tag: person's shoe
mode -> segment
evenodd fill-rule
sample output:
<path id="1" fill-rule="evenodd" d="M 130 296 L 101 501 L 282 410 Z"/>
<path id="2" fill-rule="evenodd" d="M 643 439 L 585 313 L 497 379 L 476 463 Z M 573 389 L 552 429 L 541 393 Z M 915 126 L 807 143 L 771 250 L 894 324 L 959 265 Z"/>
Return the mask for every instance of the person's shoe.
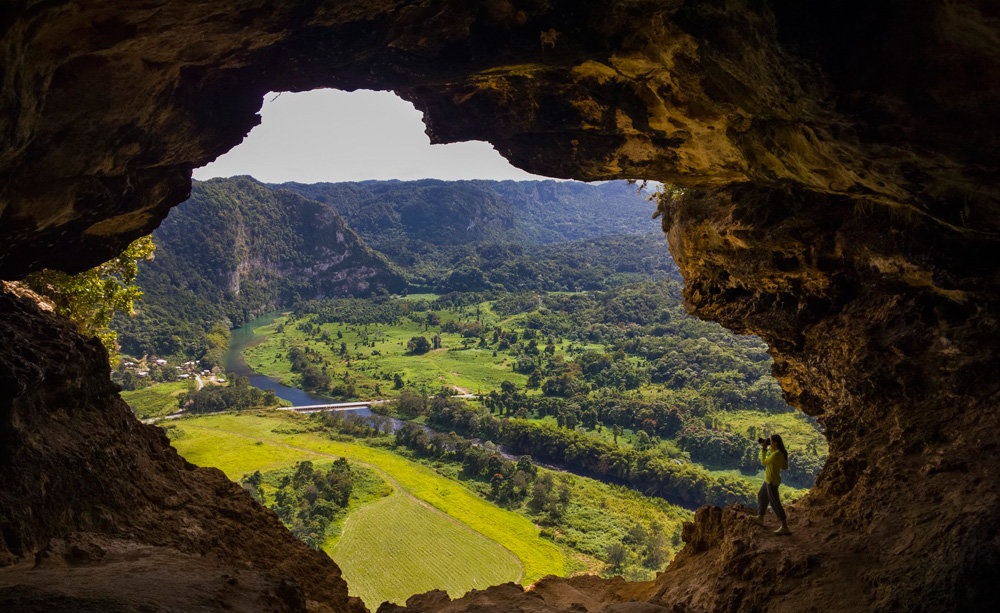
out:
<path id="1" fill-rule="evenodd" d="M 786 527 L 781 527 L 773 532 L 776 535 L 790 535 L 791 531 Z"/>
<path id="2" fill-rule="evenodd" d="M 763 526 L 764 524 L 763 518 L 759 516 L 751 516 L 750 519 L 751 522 L 759 526 Z"/>

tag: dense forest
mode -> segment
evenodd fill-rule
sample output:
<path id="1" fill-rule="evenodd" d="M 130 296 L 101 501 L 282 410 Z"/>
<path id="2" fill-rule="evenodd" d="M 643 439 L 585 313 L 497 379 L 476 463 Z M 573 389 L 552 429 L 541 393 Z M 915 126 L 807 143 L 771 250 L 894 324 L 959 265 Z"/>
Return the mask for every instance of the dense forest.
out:
<path id="1" fill-rule="evenodd" d="M 655 229 L 651 221 L 654 208 L 631 184 L 619 181 L 597 184 L 551 181 L 421 181 L 370 181 L 354 183 L 284 184 L 274 186 L 332 206 L 370 245 L 397 260 L 427 259 L 441 247 L 474 244 L 544 245 L 573 242 L 608 235 L 641 234 Z"/>
<path id="2" fill-rule="evenodd" d="M 449 183 L 429 180 L 412 182 L 375 182 L 303 185 L 286 183 L 280 186 L 333 206 L 366 241 L 408 272 L 411 291 L 444 293 L 492 290 L 505 291 L 538 290 L 571 291 L 600 288 L 627 281 L 673 264 L 662 244 L 662 234 L 651 218 L 653 207 L 635 186 L 620 181 L 594 185 L 572 182 L 461 181 Z M 645 235 L 637 244 L 636 235 Z"/>
<path id="3" fill-rule="evenodd" d="M 124 352 L 131 355 L 156 354 L 201 358 L 213 348 L 208 335 L 221 324 L 226 331 L 261 314 L 300 299 L 401 292 L 407 287 L 404 273 L 361 240 L 330 207 L 285 191 L 273 190 L 247 177 L 195 182 L 190 199 L 174 209 L 152 236 L 157 247 L 154 260 L 141 263 L 137 281 L 144 294 L 137 318 L 119 317 L 114 323 Z"/>

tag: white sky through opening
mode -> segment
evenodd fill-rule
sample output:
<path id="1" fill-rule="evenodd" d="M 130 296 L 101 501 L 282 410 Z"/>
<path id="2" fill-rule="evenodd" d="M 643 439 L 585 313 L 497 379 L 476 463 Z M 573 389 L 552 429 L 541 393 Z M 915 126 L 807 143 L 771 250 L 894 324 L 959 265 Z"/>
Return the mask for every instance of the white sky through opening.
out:
<path id="1" fill-rule="evenodd" d="M 322 89 L 299 93 L 268 93 L 260 113 L 263 120 L 240 145 L 210 164 L 194 171 L 195 180 L 248 174 L 266 183 L 293 181 L 305 183 L 395 179 L 406 180 L 433 178 L 445 180 L 488 179 L 540 180 L 547 178 L 530 174 L 511 165 L 489 143 L 477 141 L 431 146 L 418 111 L 412 105 L 392 93 L 363 90 L 352 92 Z"/>

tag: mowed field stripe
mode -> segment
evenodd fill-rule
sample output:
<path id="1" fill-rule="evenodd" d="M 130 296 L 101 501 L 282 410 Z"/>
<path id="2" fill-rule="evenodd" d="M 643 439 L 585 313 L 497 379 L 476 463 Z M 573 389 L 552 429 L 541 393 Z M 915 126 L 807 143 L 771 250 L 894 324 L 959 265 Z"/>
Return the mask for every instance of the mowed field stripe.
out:
<path id="1" fill-rule="evenodd" d="M 385 601 L 403 604 L 410 595 L 436 589 L 446 590 L 452 598 L 473 590 L 520 579 L 522 572 L 520 561 L 509 551 L 483 536 L 419 504 L 411 497 L 397 493 L 365 506 L 352 513 L 342 535 L 333 548 L 326 550 L 341 568 L 351 594 L 360 597 L 372 611 Z"/>

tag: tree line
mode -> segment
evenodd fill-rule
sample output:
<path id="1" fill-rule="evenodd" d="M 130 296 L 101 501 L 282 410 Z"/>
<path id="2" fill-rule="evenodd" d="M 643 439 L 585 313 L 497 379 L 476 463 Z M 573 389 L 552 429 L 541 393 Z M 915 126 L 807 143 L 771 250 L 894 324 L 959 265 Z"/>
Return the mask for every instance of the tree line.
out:
<path id="1" fill-rule="evenodd" d="M 207 385 L 198 390 L 181 394 L 178 398 L 178 407 L 192 413 L 198 414 L 225 411 L 238 411 L 259 408 L 276 407 L 280 403 L 273 390 L 261 390 L 250 385 L 248 378 L 229 373 L 229 385 Z"/>
<path id="2" fill-rule="evenodd" d="M 694 509 L 706 503 L 722 506 L 733 503 L 751 504 L 755 500 L 756 488 L 746 480 L 724 476 L 716 477 L 700 466 L 678 457 L 670 457 L 657 447 L 643 449 L 618 446 L 575 430 L 560 428 L 522 418 L 498 418 L 482 408 L 476 408 L 464 402 L 444 396 L 436 396 L 426 400 L 425 414 L 428 424 L 442 432 L 454 432 L 458 435 L 494 442 L 509 453 L 528 455 L 538 460 L 558 465 L 573 472 L 632 487 L 648 495 L 655 495 L 675 504 Z M 430 433 L 427 440 L 437 440 L 430 448 L 448 449 L 449 439 L 443 433 L 436 439 Z"/>

